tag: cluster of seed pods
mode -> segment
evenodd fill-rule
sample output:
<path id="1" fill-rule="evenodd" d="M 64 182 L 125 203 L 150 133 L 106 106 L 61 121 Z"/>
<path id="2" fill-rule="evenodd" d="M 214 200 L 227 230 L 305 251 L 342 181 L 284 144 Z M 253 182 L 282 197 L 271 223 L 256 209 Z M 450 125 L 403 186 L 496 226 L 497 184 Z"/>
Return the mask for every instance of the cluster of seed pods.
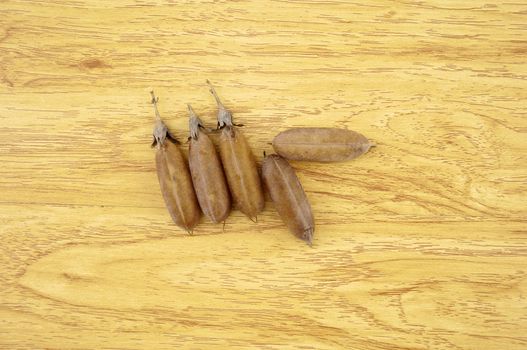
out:
<path id="1" fill-rule="evenodd" d="M 239 126 L 233 122 L 232 114 L 223 104 L 213 86 L 207 81 L 210 91 L 214 97 L 218 106 L 217 129 L 220 133 L 218 148 L 219 155 L 214 144 L 206 133 L 211 130 L 205 128 L 189 103 L 189 158 L 187 163 L 184 158 L 176 140 L 161 119 L 157 106 L 158 98 L 151 92 L 156 118 L 153 134 L 154 140 L 152 146 L 157 148 L 156 155 L 156 167 L 161 190 L 167 208 L 175 224 L 191 233 L 200 220 L 201 212 L 213 223 L 225 222 L 233 205 L 252 220 L 256 222 L 257 216 L 264 208 L 263 188 L 255 159 L 247 142 Z M 262 180 L 280 216 L 291 232 L 311 245 L 315 228 L 312 210 L 304 190 L 289 160 L 328 162 L 350 160 L 367 152 L 374 144 L 361 134 L 350 130 L 331 128 L 293 128 L 278 134 L 274 139 L 272 145 L 277 154 L 265 156 L 262 166 Z"/>

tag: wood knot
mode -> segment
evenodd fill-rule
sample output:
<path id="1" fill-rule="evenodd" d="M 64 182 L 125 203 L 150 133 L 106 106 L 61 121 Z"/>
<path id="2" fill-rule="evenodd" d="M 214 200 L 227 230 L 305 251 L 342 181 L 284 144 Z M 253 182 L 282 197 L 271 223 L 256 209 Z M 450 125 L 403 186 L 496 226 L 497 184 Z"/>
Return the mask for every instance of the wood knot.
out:
<path id="1" fill-rule="evenodd" d="M 107 68 L 111 67 L 110 65 L 98 59 L 88 59 L 80 62 L 78 65 L 80 68 L 89 69 L 103 68 Z"/>

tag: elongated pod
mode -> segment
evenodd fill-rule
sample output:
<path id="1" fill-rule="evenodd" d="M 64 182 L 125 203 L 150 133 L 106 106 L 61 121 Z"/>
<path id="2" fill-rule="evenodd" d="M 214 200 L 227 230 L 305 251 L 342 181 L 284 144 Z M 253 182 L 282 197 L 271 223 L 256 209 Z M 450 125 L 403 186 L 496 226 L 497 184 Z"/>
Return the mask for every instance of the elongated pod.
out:
<path id="1" fill-rule="evenodd" d="M 224 107 L 215 90 L 208 80 L 207 81 L 210 87 L 210 91 L 216 99 L 218 110 L 218 127 L 221 131 L 219 146 L 220 155 L 230 191 L 235 207 L 248 216 L 251 220 L 255 221 L 258 214 L 264 209 L 264 197 L 260 178 L 255 160 L 250 148 L 243 134 L 240 129 L 236 127 L 232 120 L 232 113 Z"/>
<path id="2" fill-rule="evenodd" d="M 199 129 L 203 128 L 201 120 L 197 117 L 190 105 L 188 105 L 189 113 L 190 114 L 189 121 L 190 136 L 189 141 L 189 165 L 193 183 L 200 207 L 205 215 L 214 223 L 218 223 L 224 221 L 230 213 L 231 205 L 230 195 L 228 189 L 223 169 L 214 145 L 206 133 L 203 132 Z"/>
<path id="3" fill-rule="evenodd" d="M 285 158 L 274 154 L 265 157 L 262 167 L 262 178 L 280 216 L 291 232 L 311 245 L 315 228 L 312 210 L 302 186 L 294 170 Z"/>
<path id="4" fill-rule="evenodd" d="M 278 134 L 273 141 L 273 147 L 278 154 L 285 158 L 292 160 L 296 160 L 326 162 L 332 162 L 350 160 L 359 156 L 367 152 L 374 144 L 361 134 L 350 130 L 334 128 L 292 128 Z"/>
<path id="5" fill-rule="evenodd" d="M 161 119 L 157 107 L 158 100 L 152 91 L 152 101 L 155 110 L 156 120 L 153 134 L 154 140 L 152 146 L 156 148 L 156 165 L 157 173 L 162 194 L 167 208 L 175 224 L 184 229 L 190 234 L 199 221 L 201 213 L 197 201 L 187 163 L 176 143 L 179 143 L 169 133 L 168 129 Z"/>

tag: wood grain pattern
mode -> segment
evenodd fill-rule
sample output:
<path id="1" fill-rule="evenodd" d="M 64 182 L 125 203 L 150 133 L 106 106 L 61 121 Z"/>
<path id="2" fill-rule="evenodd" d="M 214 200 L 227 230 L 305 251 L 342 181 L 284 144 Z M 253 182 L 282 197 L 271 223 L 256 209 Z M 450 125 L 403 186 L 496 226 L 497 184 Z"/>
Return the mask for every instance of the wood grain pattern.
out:
<path id="1" fill-rule="evenodd" d="M 366 3 L 344 1 L 158 1 L 122 0 L 112 1 L 52 0 L 48 1 L 1 1 L 0 11 L 0 348 L 5 349 L 443 349 L 525 349 L 527 345 L 527 165 L 527 4 L 523 1 L 381 1 Z M 179 140 L 188 137 L 185 103 L 191 103 L 204 122 L 213 126 L 216 108 L 204 81 L 212 79 L 227 107 L 233 111 L 259 160 L 276 133 L 292 126 L 341 126 L 361 132 L 379 146 L 352 162 L 327 165 L 293 162 L 313 207 L 317 228 L 312 249 L 287 232 L 269 200 L 256 225 L 235 210 L 224 226 L 201 222 L 192 238 L 174 226 L 163 204 L 155 172 L 154 151 L 149 148 L 154 117 L 147 93 L 154 87 L 161 100 L 161 113 Z"/>

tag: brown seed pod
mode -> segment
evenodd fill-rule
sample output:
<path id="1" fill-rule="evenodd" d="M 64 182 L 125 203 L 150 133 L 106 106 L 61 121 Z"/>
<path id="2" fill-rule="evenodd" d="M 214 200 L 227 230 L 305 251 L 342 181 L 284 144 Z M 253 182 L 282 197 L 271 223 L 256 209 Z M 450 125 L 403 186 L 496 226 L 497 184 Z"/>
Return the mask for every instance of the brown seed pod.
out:
<path id="1" fill-rule="evenodd" d="M 218 127 L 221 131 L 219 146 L 220 155 L 230 191 L 235 207 L 248 216 L 251 220 L 256 221 L 258 215 L 263 209 L 265 203 L 260 179 L 254 157 L 246 140 L 242 132 L 232 120 L 232 115 L 230 111 L 225 108 L 211 83 L 207 80 L 210 87 L 210 91 L 213 95 L 218 105 Z"/>
<path id="2" fill-rule="evenodd" d="M 151 147 L 157 147 L 156 156 L 156 165 L 157 173 L 162 194 L 167 208 L 175 224 L 192 234 L 192 229 L 196 226 L 199 221 L 201 213 L 198 204 L 192 183 L 191 177 L 188 166 L 180 150 L 175 144 L 179 142 L 169 133 L 168 129 L 161 119 L 157 106 L 158 99 L 152 90 L 151 95 L 156 117 L 156 121 L 153 133 L 154 140 Z"/>
<path id="3" fill-rule="evenodd" d="M 190 136 L 189 139 L 189 164 L 195 191 L 198 199 L 199 204 L 204 214 L 214 223 L 218 223 L 223 221 L 228 217 L 231 207 L 231 200 L 222 166 L 214 145 L 206 133 L 200 130 L 203 126 L 201 121 L 194 112 L 190 104 L 188 106 L 190 116 L 189 121 Z"/>
<path id="4" fill-rule="evenodd" d="M 349 160 L 353 159 L 367 152 L 374 144 L 361 134 L 350 130 L 334 128 L 292 128 L 278 134 L 273 141 L 273 147 L 279 155 L 290 160 L 296 160 L 326 162 L 333 162 Z"/>
<path id="5" fill-rule="evenodd" d="M 280 216 L 291 232 L 300 238 L 304 240 L 311 246 L 315 228 L 312 210 L 302 186 L 294 170 L 286 159 L 278 155 L 274 154 L 265 157 L 262 167 L 262 178 Z"/>

